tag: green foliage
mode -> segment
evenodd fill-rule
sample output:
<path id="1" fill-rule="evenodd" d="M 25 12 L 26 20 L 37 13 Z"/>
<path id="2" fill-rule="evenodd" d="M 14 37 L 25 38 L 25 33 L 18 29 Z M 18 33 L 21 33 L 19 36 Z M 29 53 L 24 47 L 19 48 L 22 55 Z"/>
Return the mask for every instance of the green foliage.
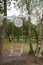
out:
<path id="1" fill-rule="evenodd" d="M 37 9 L 38 8 L 36 7 L 41 8 L 43 7 L 43 1 L 37 0 L 31 0 L 30 6 L 31 8 L 31 10 Z"/>
<path id="2" fill-rule="evenodd" d="M 43 55 L 43 50 L 41 53 L 42 57 Z"/>
<path id="3" fill-rule="evenodd" d="M 4 8 L 0 7 L 0 13 L 2 14 L 4 10 L 2 9 Z"/>
<path id="4" fill-rule="evenodd" d="M 7 25 L 5 37 L 7 39 L 8 37 L 8 40 L 10 36 L 12 38 L 10 39 L 15 38 L 18 40 L 19 38 L 23 38 L 22 34 L 23 36 L 23 28 L 21 27 L 19 28 L 14 25 L 14 23 L 9 20 L 7 20 Z"/>

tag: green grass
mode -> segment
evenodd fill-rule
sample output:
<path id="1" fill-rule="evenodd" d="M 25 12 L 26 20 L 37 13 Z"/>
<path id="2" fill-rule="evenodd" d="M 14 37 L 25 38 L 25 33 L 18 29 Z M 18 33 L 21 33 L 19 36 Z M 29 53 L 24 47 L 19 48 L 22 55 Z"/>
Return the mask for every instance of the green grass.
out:
<path id="1" fill-rule="evenodd" d="M 27 42 L 26 43 L 21 43 L 19 42 L 17 43 L 17 42 L 12 43 L 12 42 L 5 41 L 3 45 L 3 54 L 6 54 L 7 55 L 7 54 L 10 54 L 11 51 L 11 45 L 14 49 L 16 44 L 16 47 L 23 47 L 23 50 L 24 52 L 28 52 L 29 51 L 29 43 Z M 36 49 L 36 44 L 35 43 L 32 43 L 32 46 L 33 46 L 34 51 Z M 43 47 L 40 49 L 43 50 Z M 13 46 L 12 45 L 13 45 Z"/>

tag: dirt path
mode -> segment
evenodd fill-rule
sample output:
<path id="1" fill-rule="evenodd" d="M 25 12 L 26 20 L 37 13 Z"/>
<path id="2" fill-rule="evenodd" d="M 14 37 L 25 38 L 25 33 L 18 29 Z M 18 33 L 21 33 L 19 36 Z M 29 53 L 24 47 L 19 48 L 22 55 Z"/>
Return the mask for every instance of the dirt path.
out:
<path id="1" fill-rule="evenodd" d="M 1 63 L 0 61 L 0 65 L 43 65 L 43 58 L 39 58 L 26 54 L 25 54 L 20 57 L 16 57 L 12 56 L 14 57 L 8 57 L 10 56 L 3 58 L 3 61 Z"/>

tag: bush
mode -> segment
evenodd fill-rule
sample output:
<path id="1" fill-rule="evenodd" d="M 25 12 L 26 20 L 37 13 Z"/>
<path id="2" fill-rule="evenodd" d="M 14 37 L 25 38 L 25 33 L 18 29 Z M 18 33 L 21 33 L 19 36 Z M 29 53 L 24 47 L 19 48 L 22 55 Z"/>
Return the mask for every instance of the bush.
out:
<path id="1" fill-rule="evenodd" d="M 41 53 L 42 57 L 43 55 L 43 50 Z"/>

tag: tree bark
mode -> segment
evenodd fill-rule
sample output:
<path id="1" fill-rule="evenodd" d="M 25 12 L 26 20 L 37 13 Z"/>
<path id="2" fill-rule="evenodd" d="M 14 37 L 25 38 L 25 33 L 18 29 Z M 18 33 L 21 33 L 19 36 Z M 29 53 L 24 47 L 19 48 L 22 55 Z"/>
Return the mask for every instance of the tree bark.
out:
<path id="1" fill-rule="evenodd" d="M 0 58 L 2 56 L 2 52 L 4 40 L 6 27 L 6 18 L 4 18 L 3 21 L 2 32 L 2 34 L 0 38 Z M 7 0 L 4 0 L 4 16 L 7 16 Z"/>
<path id="2" fill-rule="evenodd" d="M 39 56 L 41 47 L 41 40 L 42 30 L 41 32 L 42 24 L 43 19 L 43 15 L 42 13 L 42 18 L 40 22 L 39 30 L 38 41 L 39 39 L 39 44 L 37 46 L 36 50 L 36 54 L 34 55 Z"/>
<path id="3" fill-rule="evenodd" d="M 29 20 L 28 23 L 29 32 L 28 30 L 29 35 L 29 39 L 30 49 L 29 53 L 32 54 L 33 54 L 33 49 L 31 39 L 31 20 L 29 16 L 28 19 Z M 30 9 L 29 11 L 30 2 L 31 1 L 27 0 L 26 5 L 28 6 L 26 7 L 29 15 L 30 15 Z"/>

